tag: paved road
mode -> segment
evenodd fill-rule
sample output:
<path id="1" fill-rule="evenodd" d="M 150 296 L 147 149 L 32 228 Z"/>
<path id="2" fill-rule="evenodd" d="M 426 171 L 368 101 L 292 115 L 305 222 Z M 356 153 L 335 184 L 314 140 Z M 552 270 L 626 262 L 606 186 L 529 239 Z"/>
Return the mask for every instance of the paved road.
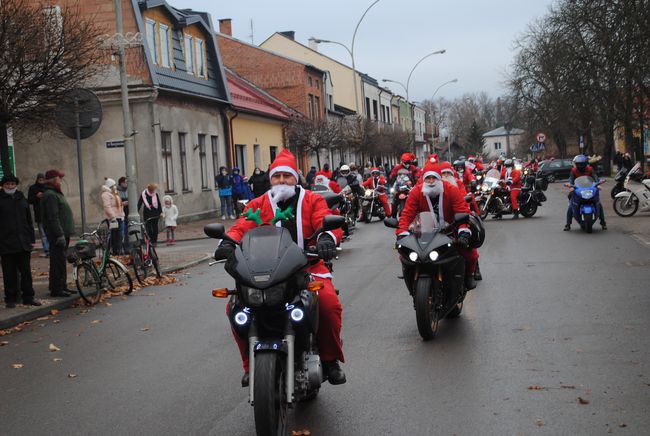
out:
<path id="1" fill-rule="evenodd" d="M 488 239 L 481 251 L 484 280 L 470 296 L 460 319 L 443 322 L 436 340 L 424 344 L 418 336 L 412 304 L 401 281 L 390 231 L 377 222 L 361 226 L 335 266 L 336 286 L 342 289 L 347 385 L 336 387 L 325 385 L 316 401 L 299 407 L 291 418 L 290 429 L 309 428 L 314 435 L 444 434 L 471 435 L 647 434 L 650 423 L 650 342 L 648 338 L 650 302 L 650 247 L 624 233 L 623 222 L 611 218 L 609 231 L 589 235 L 576 231 L 562 232 L 565 198 L 554 185 L 548 192 L 549 200 L 534 219 L 487 221 Z M 224 302 L 210 297 L 210 288 L 232 283 L 220 267 L 199 266 L 182 276 L 178 284 L 146 290 L 125 300 L 114 299 L 111 306 L 86 311 L 79 309 L 59 313 L 57 325 L 51 319 L 0 339 L 10 343 L 0 349 L 0 422 L 2 435 L 126 435 L 139 434 L 254 435 L 252 415 L 245 390 L 238 387 L 242 371 L 224 312 Z M 51 342 L 62 349 L 56 353 L 47 350 Z M 23 363 L 22 369 L 12 369 L 13 363 Z M 580 405 L 578 396 L 590 403 Z"/>

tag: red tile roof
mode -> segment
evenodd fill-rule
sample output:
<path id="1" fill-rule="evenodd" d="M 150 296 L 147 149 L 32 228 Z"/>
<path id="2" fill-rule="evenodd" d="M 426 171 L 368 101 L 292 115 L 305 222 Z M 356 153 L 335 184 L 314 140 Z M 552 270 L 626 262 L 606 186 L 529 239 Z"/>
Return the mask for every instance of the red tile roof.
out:
<path id="1" fill-rule="evenodd" d="M 231 104 L 237 110 L 256 114 L 282 120 L 288 120 L 291 112 L 288 108 L 272 97 L 251 83 L 233 73 L 232 71 L 226 70 L 227 81 L 229 90 L 231 95 Z"/>

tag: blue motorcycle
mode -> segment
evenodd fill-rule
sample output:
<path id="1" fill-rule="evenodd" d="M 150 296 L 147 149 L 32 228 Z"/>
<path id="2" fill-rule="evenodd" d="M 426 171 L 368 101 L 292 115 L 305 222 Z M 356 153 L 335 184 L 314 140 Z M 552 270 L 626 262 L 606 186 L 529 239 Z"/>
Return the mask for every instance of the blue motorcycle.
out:
<path id="1" fill-rule="evenodd" d="M 593 229 L 593 225 L 599 216 L 601 205 L 599 199 L 599 185 L 605 182 L 605 180 L 601 180 L 597 182 L 590 176 L 581 176 L 576 178 L 573 185 L 567 184 L 566 186 L 573 189 L 570 199 L 570 204 L 572 209 L 573 217 L 583 229 L 588 233 L 592 233 Z"/>

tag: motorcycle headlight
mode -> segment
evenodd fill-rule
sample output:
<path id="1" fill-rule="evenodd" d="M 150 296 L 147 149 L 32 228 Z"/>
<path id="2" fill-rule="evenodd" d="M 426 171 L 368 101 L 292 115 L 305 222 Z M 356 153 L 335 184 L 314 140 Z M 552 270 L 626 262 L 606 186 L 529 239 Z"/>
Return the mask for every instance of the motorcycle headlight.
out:
<path id="1" fill-rule="evenodd" d="M 371 197 L 373 195 L 373 191 L 370 189 L 366 189 L 364 195 L 367 197 Z"/>
<path id="2" fill-rule="evenodd" d="M 489 189 L 489 187 L 485 184 L 483 184 L 481 188 L 481 189 L 483 192 L 487 192 Z"/>
<path id="3" fill-rule="evenodd" d="M 477 174 L 476 179 L 480 181 L 482 179 L 482 175 L 478 175 Z"/>
<path id="4" fill-rule="evenodd" d="M 429 257 L 431 261 L 436 261 L 438 259 L 439 255 L 439 253 L 438 252 L 434 250 L 429 253 Z"/>
<path id="5" fill-rule="evenodd" d="M 392 194 L 396 191 L 395 190 L 394 188 L 390 188 L 390 194 Z"/>
<path id="6" fill-rule="evenodd" d="M 418 259 L 418 254 L 416 252 L 412 252 L 408 254 L 409 259 L 413 262 L 416 262 Z"/>
<path id="7" fill-rule="evenodd" d="M 261 306 L 264 302 L 264 296 L 263 291 L 258 289 L 252 288 L 244 288 L 244 293 L 243 291 L 245 302 L 248 306 L 255 307 Z"/>
<path id="8" fill-rule="evenodd" d="M 591 199 L 594 195 L 593 191 L 589 190 L 585 190 L 581 192 L 581 197 L 584 199 Z"/>

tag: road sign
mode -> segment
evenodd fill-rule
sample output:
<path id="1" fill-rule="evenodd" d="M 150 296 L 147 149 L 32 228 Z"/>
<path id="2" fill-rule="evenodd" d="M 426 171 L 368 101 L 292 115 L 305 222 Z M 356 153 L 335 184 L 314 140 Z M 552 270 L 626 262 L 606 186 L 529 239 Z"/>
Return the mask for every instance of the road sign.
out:
<path id="1" fill-rule="evenodd" d="M 547 137 L 545 133 L 539 132 L 536 136 L 536 141 L 537 139 L 538 143 L 545 143 Z"/>
<path id="2" fill-rule="evenodd" d="M 11 128 L 7 128 L 7 135 L 9 155 L 9 164 L 12 174 L 16 175 L 15 174 L 15 159 L 14 152 L 13 133 Z M 4 177 L 4 172 L 0 164 L 0 178 Z"/>
<path id="3" fill-rule="evenodd" d="M 585 136 L 581 135 L 579 137 L 579 146 L 580 150 L 583 150 L 585 146 L 584 137 Z"/>

